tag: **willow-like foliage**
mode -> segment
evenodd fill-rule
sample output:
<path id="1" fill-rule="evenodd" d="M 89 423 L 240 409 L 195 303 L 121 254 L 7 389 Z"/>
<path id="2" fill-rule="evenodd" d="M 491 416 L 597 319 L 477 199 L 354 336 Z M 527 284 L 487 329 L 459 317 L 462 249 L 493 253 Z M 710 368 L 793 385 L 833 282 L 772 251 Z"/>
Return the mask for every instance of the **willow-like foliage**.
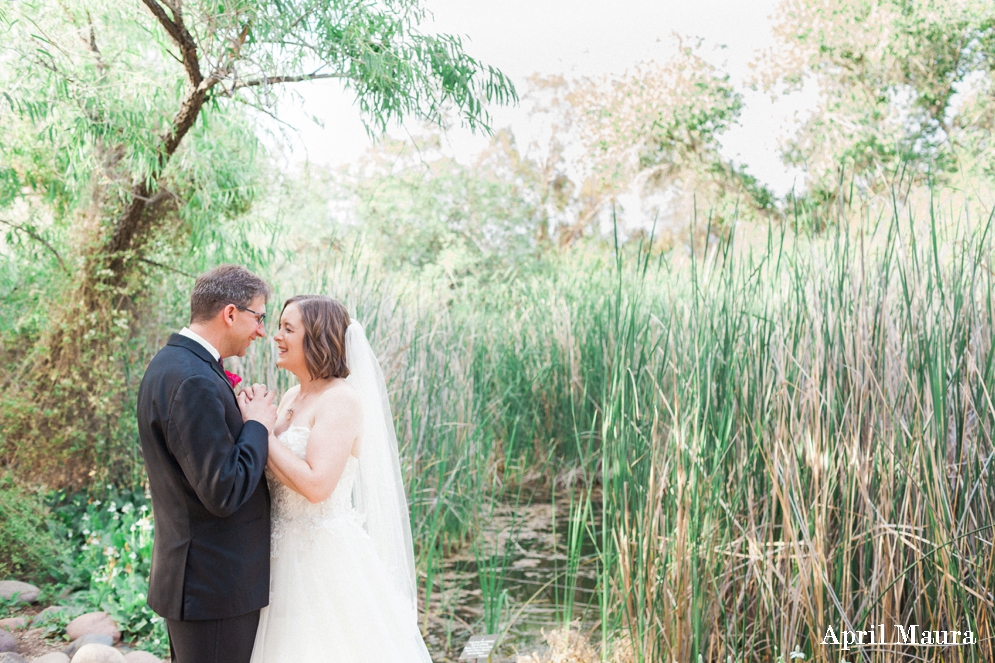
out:
<path id="1" fill-rule="evenodd" d="M 26 464 L 58 484 L 85 479 L 91 471 L 115 473 L 106 460 L 115 456 L 114 422 L 127 407 L 131 372 L 140 373 L 139 360 L 127 352 L 142 314 L 155 308 L 148 295 L 172 270 L 199 269 L 220 255 L 266 256 L 249 234 L 232 235 L 230 223 L 250 209 L 265 181 L 266 161 L 255 134 L 256 111 L 273 112 L 277 86 L 335 77 L 352 93 L 371 134 L 411 117 L 438 123 L 453 113 L 472 129 L 488 130 L 486 103 L 514 101 L 515 88 L 501 72 L 466 55 L 459 37 L 421 32 L 425 12 L 416 0 L 378 2 L 318 0 L 144 0 L 140 2 L 31 0 L 3 5 L 0 22 L 0 90 L 0 220 L 8 233 L 8 245 L 31 244 L 57 275 L 45 294 L 51 299 L 36 338 L 11 341 L 23 351 L 6 356 L 9 374 L 25 376 L 3 418 L 10 433 L 0 450 L 5 461 Z"/>

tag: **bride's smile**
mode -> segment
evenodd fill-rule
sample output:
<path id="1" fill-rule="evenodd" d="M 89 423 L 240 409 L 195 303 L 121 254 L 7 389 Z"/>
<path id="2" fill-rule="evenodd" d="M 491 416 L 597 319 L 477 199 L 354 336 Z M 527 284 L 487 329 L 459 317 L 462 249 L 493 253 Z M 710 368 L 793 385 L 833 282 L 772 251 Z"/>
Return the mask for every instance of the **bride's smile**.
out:
<path id="1" fill-rule="evenodd" d="M 277 366 L 298 375 L 302 372 L 307 373 L 303 346 L 304 340 L 302 317 L 298 306 L 291 304 L 286 306 L 281 315 L 279 328 L 273 339 L 278 351 L 276 362 Z"/>

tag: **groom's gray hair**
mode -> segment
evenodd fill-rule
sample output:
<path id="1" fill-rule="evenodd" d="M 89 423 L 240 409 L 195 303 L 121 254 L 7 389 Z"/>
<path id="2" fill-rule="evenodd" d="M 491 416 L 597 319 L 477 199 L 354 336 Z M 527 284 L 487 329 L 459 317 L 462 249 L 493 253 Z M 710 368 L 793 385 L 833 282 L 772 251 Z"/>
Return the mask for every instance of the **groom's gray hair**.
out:
<path id="1" fill-rule="evenodd" d="M 263 280 L 242 266 L 226 264 L 217 267 L 199 276 L 196 280 L 191 297 L 191 309 L 190 322 L 206 321 L 212 318 L 228 304 L 247 308 L 256 297 L 262 296 L 268 299 L 271 295 L 271 289 Z"/>

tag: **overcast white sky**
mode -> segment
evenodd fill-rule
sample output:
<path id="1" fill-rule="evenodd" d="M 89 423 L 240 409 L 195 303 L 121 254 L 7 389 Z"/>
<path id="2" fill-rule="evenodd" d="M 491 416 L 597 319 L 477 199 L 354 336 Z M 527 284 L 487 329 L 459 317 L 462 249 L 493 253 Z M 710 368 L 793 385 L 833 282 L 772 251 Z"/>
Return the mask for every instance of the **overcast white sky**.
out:
<path id="1" fill-rule="evenodd" d="M 710 58 L 742 83 L 750 77 L 748 66 L 759 50 L 772 46 L 772 18 L 779 0 L 613 0 L 425 0 L 435 20 L 426 29 L 464 36 L 466 50 L 473 56 L 504 71 L 523 90 L 525 78 L 534 73 L 582 76 L 621 72 L 642 61 L 667 59 L 673 50 L 672 33 L 704 38 L 706 47 L 726 46 Z M 308 159 L 322 164 L 342 164 L 352 161 L 370 145 L 350 96 L 335 82 L 318 81 L 295 87 L 304 100 L 281 103 L 279 117 L 297 130 L 289 145 L 292 160 Z M 750 172 L 782 194 L 789 191 L 798 174 L 783 167 L 777 154 L 778 140 L 813 103 L 811 96 L 797 95 L 772 103 L 763 93 L 744 90 L 746 106 L 738 125 L 723 136 L 724 155 L 748 166 Z M 528 118 L 520 108 L 491 108 L 495 128 L 511 126 L 517 135 L 528 135 Z M 448 131 L 448 146 L 459 159 L 470 159 L 483 142 L 461 129 Z M 319 127 L 309 117 L 319 117 L 325 126 Z"/>

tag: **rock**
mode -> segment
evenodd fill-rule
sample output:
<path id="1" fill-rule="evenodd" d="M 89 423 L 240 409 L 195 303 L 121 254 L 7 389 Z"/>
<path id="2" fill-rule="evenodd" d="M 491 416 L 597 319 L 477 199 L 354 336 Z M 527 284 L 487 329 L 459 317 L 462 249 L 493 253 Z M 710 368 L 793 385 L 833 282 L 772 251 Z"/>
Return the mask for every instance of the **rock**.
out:
<path id="1" fill-rule="evenodd" d="M 90 612 L 82 615 L 72 620 L 66 627 L 66 635 L 72 642 L 85 634 L 100 634 L 109 635 L 112 639 L 112 644 L 120 642 L 121 634 L 114 620 L 105 612 Z"/>
<path id="2" fill-rule="evenodd" d="M 13 618 L 0 619 L 0 629 L 4 629 L 11 632 L 27 627 L 27 619 L 23 617 L 11 617 Z"/>
<path id="3" fill-rule="evenodd" d="M 0 652 L 17 652 L 18 644 L 17 638 L 7 631 L 0 629 Z"/>
<path id="4" fill-rule="evenodd" d="M 37 599 L 40 593 L 40 589 L 30 584 L 17 581 L 0 581 L 0 597 L 6 600 L 10 600 L 16 595 L 19 602 L 30 603 L 34 603 Z"/>
<path id="5" fill-rule="evenodd" d="M 70 658 L 66 654 L 59 652 L 53 652 L 31 660 L 31 663 L 70 663 Z"/>
<path id="6" fill-rule="evenodd" d="M 132 651 L 124 656 L 125 663 L 161 663 L 160 659 L 154 655 L 150 653 L 142 651 Z"/>
<path id="7" fill-rule="evenodd" d="M 84 646 L 90 644 L 98 644 L 108 646 L 112 646 L 114 643 L 113 638 L 109 635 L 97 633 L 88 633 L 78 638 L 63 650 L 65 654 L 71 657 L 80 649 Z"/>
<path id="8" fill-rule="evenodd" d="M 27 663 L 26 659 L 25 659 L 20 655 L 16 653 L 10 652 L 0 653 L 0 663 Z"/>
<path id="9" fill-rule="evenodd" d="M 52 616 L 57 614 L 65 612 L 70 609 L 65 606 L 48 606 L 33 617 L 31 624 L 33 626 L 37 626 Z"/>
<path id="10" fill-rule="evenodd" d="M 80 648 L 71 659 L 72 663 L 124 663 L 124 656 L 117 650 L 110 646 L 99 644 L 88 644 Z"/>

